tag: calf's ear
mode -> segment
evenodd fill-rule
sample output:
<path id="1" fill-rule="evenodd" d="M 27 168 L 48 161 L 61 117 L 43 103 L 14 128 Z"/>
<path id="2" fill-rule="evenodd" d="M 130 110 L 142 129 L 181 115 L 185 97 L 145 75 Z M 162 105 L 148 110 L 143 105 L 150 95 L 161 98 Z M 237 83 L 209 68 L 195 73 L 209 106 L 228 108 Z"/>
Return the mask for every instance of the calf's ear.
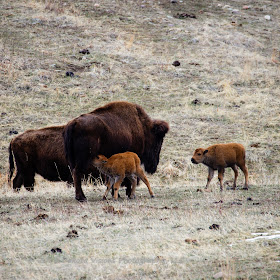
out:
<path id="1" fill-rule="evenodd" d="M 204 156 L 207 152 L 208 154 L 208 150 L 205 150 L 203 153 Z"/>
<path id="2" fill-rule="evenodd" d="M 102 160 L 102 163 L 107 163 L 107 160 Z"/>

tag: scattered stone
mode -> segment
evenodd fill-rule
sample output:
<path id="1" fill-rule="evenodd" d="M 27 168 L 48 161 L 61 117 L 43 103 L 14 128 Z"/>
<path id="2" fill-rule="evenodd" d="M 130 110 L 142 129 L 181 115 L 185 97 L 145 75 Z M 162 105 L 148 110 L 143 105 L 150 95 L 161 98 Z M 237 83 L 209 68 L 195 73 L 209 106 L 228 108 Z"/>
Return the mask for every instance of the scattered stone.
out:
<path id="1" fill-rule="evenodd" d="M 253 200 L 250 196 L 249 198 L 248 196 L 247 201 L 252 201 Z"/>
<path id="2" fill-rule="evenodd" d="M 1 115 L 1 117 L 3 117 L 7 115 L 7 113 L 6 112 L 2 112 Z"/>
<path id="3" fill-rule="evenodd" d="M 266 15 L 264 16 L 265 20 L 270 21 L 271 20 L 271 16 L 270 15 Z"/>
<path id="4" fill-rule="evenodd" d="M 252 204 L 254 205 L 260 205 L 260 203 L 258 202 L 254 203 Z"/>
<path id="5" fill-rule="evenodd" d="M 44 220 L 48 218 L 49 216 L 46 214 L 39 214 L 38 216 L 33 219 L 38 221 L 39 220 Z"/>
<path id="6" fill-rule="evenodd" d="M 18 134 L 18 131 L 13 129 L 12 128 L 9 132 L 9 135 L 16 134 Z"/>
<path id="7" fill-rule="evenodd" d="M 179 2 L 176 0 L 173 0 L 169 1 L 173 4 L 175 4 Z"/>
<path id="8" fill-rule="evenodd" d="M 235 201 L 230 204 L 232 205 L 241 205 L 243 204 L 239 202 L 235 202 Z"/>
<path id="9" fill-rule="evenodd" d="M 223 200 L 220 200 L 213 203 L 216 203 L 214 204 L 223 203 Z"/>
<path id="10" fill-rule="evenodd" d="M 217 224 L 212 224 L 209 228 L 210 229 L 217 230 L 221 227 Z"/>
<path id="11" fill-rule="evenodd" d="M 51 251 L 53 253 L 62 253 L 62 249 L 61 249 L 57 247 L 58 248 L 52 248 Z"/>
<path id="12" fill-rule="evenodd" d="M 177 61 L 175 61 L 171 64 L 176 67 L 180 66 L 180 62 L 176 60 Z"/>
<path id="13" fill-rule="evenodd" d="M 250 147 L 259 148 L 260 147 L 260 143 L 254 143 L 250 145 Z"/>
<path id="14" fill-rule="evenodd" d="M 199 192 L 203 192 L 203 190 L 199 188 L 195 191 Z"/>
<path id="15" fill-rule="evenodd" d="M 66 71 L 66 76 L 73 77 L 74 77 L 74 73 L 70 71 L 68 71 L 67 73 Z"/>
<path id="16" fill-rule="evenodd" d="M 192 18 L 196 19 L 197 18 L 195 14 L 191 13 L 192 14 L 184 13 L 176 13 L 178 14 L 174 15 L 174 17 L 179 19 Z"/>
<path id="17" fill-rule="evenodd" d="M 68 232 L 67 237 L 70 238 L 75 238 L 79 237 L 78 234 L 79 233 L 75 230 L 71 230 L 73 231 Z"/>
<path id="18" fill-rule="evenodd" d="M 201 101 L 198 99 L 196 99 L 192 101 L 191 104 L 194 105 L 201 105 Z"/>
<path id="19" fill-rule="evenodd" d="M 189 244 L 198 245 L 198 241 L 197 240 L 189 239 L 185 239 L 185 242 Z"/>
<path id="20" fill-rule="evenodd" d="M 238 9 L 234 9 L 233 8 L 232 13 L 238 13 L 240 11 Z"/>
<path id="21" fill-rule="evenodd" d="M 245 5 L 241 8 L 244 10 L 252 9 L 251 8 L 251 6 Z"/>
<path id="22" fill-rule="evenodd" d="M 213 274 L 213 278 L 217 279 L 222 278 L 225 276 L 223 272 L 221 272 L 223 271 L 219 272 L 214 275 Z"/>
<path id="23" fill-rule="evenodd" d="M 114 211 L 114 207 L 110 205 L 111 206 L 107 206 L 103 207 L 104 212 L 109 213 L 113 213 Z"/>
<path id="24" fill-rule="evenodd" d="M 198 39 L 194 38 L 192 40 L 191 38 L 191 42 L 194 44 L 196 44 L 200 41 Z"/>
<path id="25" fill-rule="evenodd" d="M 80 51 L 79 52 L 79 53 L 84 54 L 90 54 L 90 51 L 88 49 L 84 49 Z"/>

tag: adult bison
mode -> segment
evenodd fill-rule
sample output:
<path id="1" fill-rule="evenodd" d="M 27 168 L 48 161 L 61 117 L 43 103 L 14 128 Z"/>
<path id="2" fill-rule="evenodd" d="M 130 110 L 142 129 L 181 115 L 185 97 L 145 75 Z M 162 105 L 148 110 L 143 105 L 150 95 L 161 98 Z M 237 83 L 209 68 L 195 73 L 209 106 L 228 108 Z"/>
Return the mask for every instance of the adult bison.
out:
<path id="1" fill-rule="evenodd" d="M 63 181 L 67 182 L 67 185 L 72 185 L 73 181 L 69 166 L 65 156 L 64 147 L 63 131 L 66 126 L 54 126 L 45 128 L 32 130 L 28 130 L 13 139 L 10 144 L 9 149 L 9 162 L 10 166 L 8 178 L 9 185 L 11 181 L 16 166 L 17 173 L 13 181 L 13 189 L 18 192 L 23 184 L 28 191 L 33 191 L 35 179 L 34 178 L 36 173 L 40 175 L 44 178 L 50 181 Z M 123 183 L 126 187 L 126 194 L 130 197 L 131 189 L 131 182 L 126 178 Z M 97 169 L 93 169 L 90 174 L 91 177 L 97 178 L 101 175 Z"/>
<path id="2" fill-rule="evenodd" d="M 14 190 L 20 190 L 22 183 L 26 189 L 33 192 L 34 186 L 34 181 L 35 173 L 39 174 L 46 179 L 52 181 L 65 181 L 69 184 L 73 182 L 69 166 L 64 153 L 64 143 L 63 134 L 64 126 L 54 126 L 45 128 L 33 130 L 28 130 L 13 139 L 10 144 L 9 149 L 9 157 L 10 169 L 8 179 L 9 183 L 11 183 L 11 179 L 15 168 L 14 159 L 16 164 L 17 170 L 16 176 L 13 180 L 13 186 Z"/>
<path id="3" fill-rule="evenodd" d="M 81 115 L 68 123 L 65 128 L 64 133 L 64 139 L 65 153 L 71 169 L 73 177 L 75 189 L 75 196 L 78 201 L 86 201 L 86 198 L 81 187 L 81 180 L 83 176 L 91 172 L 93 168 L 92 161 L 97 155 L 102 154 L 109 158 L 114 154 L 129 151 L 136 153 L 144 165 L 145 169 L 148 173 L 155 173 L 158 164 L 160 152 L 164 137 L 169 129 L 168 123 L 160 120 L 152 120 L 140 106 L 132 103 L 118 101 L 120 102 L 112 102 L 89 113 Z"/>

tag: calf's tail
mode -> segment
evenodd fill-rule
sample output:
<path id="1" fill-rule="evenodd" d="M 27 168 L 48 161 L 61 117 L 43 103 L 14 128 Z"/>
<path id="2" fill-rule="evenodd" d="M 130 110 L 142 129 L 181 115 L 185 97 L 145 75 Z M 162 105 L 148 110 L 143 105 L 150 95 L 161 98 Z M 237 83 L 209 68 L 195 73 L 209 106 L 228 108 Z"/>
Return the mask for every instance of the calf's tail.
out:
<path id="1" fill-rule="evenodd" d="M 10 142 L 9 149 L 9 167 L 8 182 L 9 186 L 11 186 L 11 179 L 13 175 L 15 169 L 14 160 L 13 152 L 12 149 L 11 144 Z"/>

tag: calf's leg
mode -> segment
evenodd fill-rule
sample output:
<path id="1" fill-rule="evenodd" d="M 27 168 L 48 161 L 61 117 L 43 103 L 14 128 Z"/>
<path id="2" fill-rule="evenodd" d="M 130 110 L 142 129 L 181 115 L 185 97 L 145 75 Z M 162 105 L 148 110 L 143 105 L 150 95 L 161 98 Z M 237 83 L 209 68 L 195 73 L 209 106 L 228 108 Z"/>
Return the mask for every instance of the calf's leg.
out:
<path id="1" fill-rule="evenodd" d="M 233 189 L 237 188 L 236 187 L 236 185 L 238 174 L 238 170 L 236 165 L 234 165 L 233 167 L 232 165 L 233 172 L 234 170 L 234 176 L 235 174 L 234 178 Z"/>
<path id="2" fill-rule="evenodd" d="M 113 189 L 114 187 L 114 200 L 117 200 L 118 198 L 118 192 L 121 184 L 125 177 L 126 176 L 119 176 L 119 177 L 115 179 L 115 183 Z"/>
<path id="3" fill-rule="evenodd" d="M 245 182 L 244 189 L 248 190 L 249 186 L 248 181 L 248 170 L 244 162 L 244 165 L 239 166 L 242 171 L 244 174 L 245 178 Z"/>
<path id="4" fill-rule="evenodd" d="M 223 180 L 224 172 L 224 168 L 220 168 L 222 169 L 218 169 L 218 177 L 220 184 L 220 190 L 223 191 Z"/>
<path id="5" fill-rule="evenodd" d="M 209 167 L 208 168 L 208 175 L 207 184 L 205 188 L 205 189 L 209 189 L 208 188 L 212 179 L 214 175 L 214 169 L 213 169 Z"/>
<path id="6" fill-rule="evenodd" d="M 130 199 L 134 199 L 135 197 L 135 192 L 137 184 L 137 177 L 135 176 L 131 176 L 130 178 L 129 176 L 130 183 L 131 181 L 132 187 L 131 192 L 129 196 Z"/>
<path id="7" fill-rule="evenodd" d="M 142 169 L 140 168 L 138 168 L 136 172 L 136 175 L 145 183 L 147 187 L 151 197 L 152 197 L 153 199 L 154 195 L 149 182 Z"/>

